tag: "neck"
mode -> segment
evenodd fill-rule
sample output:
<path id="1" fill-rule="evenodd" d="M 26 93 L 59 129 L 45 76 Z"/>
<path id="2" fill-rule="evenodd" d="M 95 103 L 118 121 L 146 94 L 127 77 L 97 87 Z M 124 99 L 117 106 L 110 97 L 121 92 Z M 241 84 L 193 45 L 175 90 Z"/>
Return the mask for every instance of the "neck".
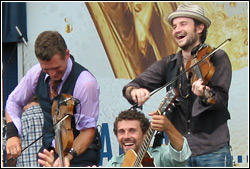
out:
<path id="1" fill-rule="evenodd" d="M 187 62 L 192 58 L 191 53 L 191 51 L 188 51 L 184 50 L 186 51 L 182 50 L 183 59 L 183 63 L 186 68 L 186 66 Z"/>
<path id="2" fill-rule="evenodd" d="M 183 61 L 183 62 L 186 67 L 186 63 L 191 59 L 192 59 L 192 52 L 195 48 L 199 46 L 199 42 L 198 44 L 197 43 L 193 44 L 192 46 L 190 46 L 186 49 L 182 49 Z"/>

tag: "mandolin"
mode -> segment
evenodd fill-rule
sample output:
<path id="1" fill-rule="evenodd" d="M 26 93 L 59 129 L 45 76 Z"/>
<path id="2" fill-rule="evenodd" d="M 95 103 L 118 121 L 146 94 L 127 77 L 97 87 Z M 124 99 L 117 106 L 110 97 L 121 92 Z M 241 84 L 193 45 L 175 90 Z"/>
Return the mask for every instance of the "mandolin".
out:
<path id="1" fill-rule="evenodd" d="M 151 126 L 150 126 L 147 132 L 146 138 L 144 140 L 137 154 L 133 149 L 131 149 L 127 151 L 124 158 L 124 163 L 123 161 L 122 167 L 154 167 L 153 159 L 147 151 L 153 136 L 155 132 L 155 130 L 153 130 Z M 167 109 L 169 109 L 178 95 L 177 89 L 171 88 L 167 93 L 160 105 L 160 106 L 157 111 L 158 115 L 162 115 L 163 112 Z"/>

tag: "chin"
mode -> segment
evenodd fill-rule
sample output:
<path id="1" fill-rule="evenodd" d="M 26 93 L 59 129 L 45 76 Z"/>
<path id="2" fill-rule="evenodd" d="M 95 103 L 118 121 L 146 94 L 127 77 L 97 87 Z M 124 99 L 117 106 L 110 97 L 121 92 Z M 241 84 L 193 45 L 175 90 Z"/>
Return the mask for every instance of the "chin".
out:
<path id="1" fill-rule="evenodd" d="M 126 152 L 130 149 L 123 149 L 124 154 L 126 154 Z"/>
<path id="2" fill-rule="evenodd" d="M 178 41 L 177 43 L 179 47 L 181 47 L 185 46 L 185 42 L 181 41 Z"/>
<path id="3" fill-rule="evenodd" d="M 183 49 L 184 49 L 188 46 L 187 45 L 186 41 L 182 40 L 178 41 L 177 42 L 178 46 Z"/>
<path id="4" fill-rule="evenodd" d="M 179 47 L 183 50 L 187 50 L 188 48 L 189 47 L 185 44 L 180 45 L 182 44 L 178 44 Z"/>
<path id="5" fill-rule="evenodd" d="M 123 152 L 125 153 L 130 150 L 133 150 L 133 148 L 131 148 L 127 149 L 123 148 Z"/>

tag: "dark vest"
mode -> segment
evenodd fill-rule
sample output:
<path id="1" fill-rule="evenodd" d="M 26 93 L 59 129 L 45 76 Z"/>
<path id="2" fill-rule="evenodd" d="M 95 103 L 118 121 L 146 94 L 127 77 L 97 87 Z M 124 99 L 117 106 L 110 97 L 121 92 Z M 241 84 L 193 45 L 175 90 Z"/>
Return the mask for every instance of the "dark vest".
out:
<path id="1" fill-rule="evenodd" d="M 53 103 L 51 99 L 50 100 L 49 87 L 49 78 L 47 78 L 45 82 L 44 80 L 46 73 L 42 71 L 41 72 L 38 82 L 36 90 L 36 93 L 38 97 L 38 100 L 41 106 L 43 113 L 44 117 L 44 121 L 43 132 L 44 133 L 48 130 L 53 126 L 53 122 L 51 114 L 52 103 Z M 71 71 L 68 77 L 62 87 L 62 89 L 60 93 L 69 94 L 73 95 L 73 93 L 75 86 L 78 77 L 82 71 L 88 71 L 88 70 L 79 64 L 75 62 L 74 61 L 73 57 L 71 55 L 72 63 L 73 61 L 73 66 Z M 45 135 L 44 136 L 42 141 L 45 148 L 48 148 L 51 144 L 51 143 L 55 136 L 54 129 L 53 129 Z M 72 126 L 74 135 L 74 139 L 79 133 L 79 131 L 75 129 L 74 117 L 73 119 L 72 117 Z"/>
<path id="2" fill-rule="evenodd" d="M 171 57 L 172 58 L 176 55 L 174 54 L 170 56 L 168 56 L 170 59 L 166 72 L 166 84 L 172 82 L 171 85 L 167 86 L 166 89 L 168 92 L 170 89 L 170 87 L 176 88 L 177 86 L 177 82 L 176 82 L 175 78 L 176 78 L 179 72 L 179 69 L 177 65 L 177 60 L 175 60 L 171 61 Z M 173 81 L 174 79 L 175 81 Z"/>

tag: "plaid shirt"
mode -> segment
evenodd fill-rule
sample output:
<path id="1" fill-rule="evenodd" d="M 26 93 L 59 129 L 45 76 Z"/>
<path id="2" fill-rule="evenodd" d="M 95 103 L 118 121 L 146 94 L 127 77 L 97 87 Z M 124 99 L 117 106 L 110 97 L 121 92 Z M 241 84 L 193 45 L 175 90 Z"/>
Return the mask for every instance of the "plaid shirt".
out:
<path id="1" fill-rule="evenodd" d="M 22 135 L 21 139 L 22 143 L 22 150 L 26 147 L 36 139 L 42 135 L 42 129 L 44 121 L 41 107 L 38 105 L 37 105 L 29 107 L 26 111 L 23 112 L 21 120 L 22 124 Z M 29 148 L 22 152 L 22 155 L 18 157 L 16 165 L 18 167 L 39 167 L 40 165 L 37 160 L 38 160 L 37 155 L 42 145 L 42 138 L 35 143 L 29 147 Z"/>

